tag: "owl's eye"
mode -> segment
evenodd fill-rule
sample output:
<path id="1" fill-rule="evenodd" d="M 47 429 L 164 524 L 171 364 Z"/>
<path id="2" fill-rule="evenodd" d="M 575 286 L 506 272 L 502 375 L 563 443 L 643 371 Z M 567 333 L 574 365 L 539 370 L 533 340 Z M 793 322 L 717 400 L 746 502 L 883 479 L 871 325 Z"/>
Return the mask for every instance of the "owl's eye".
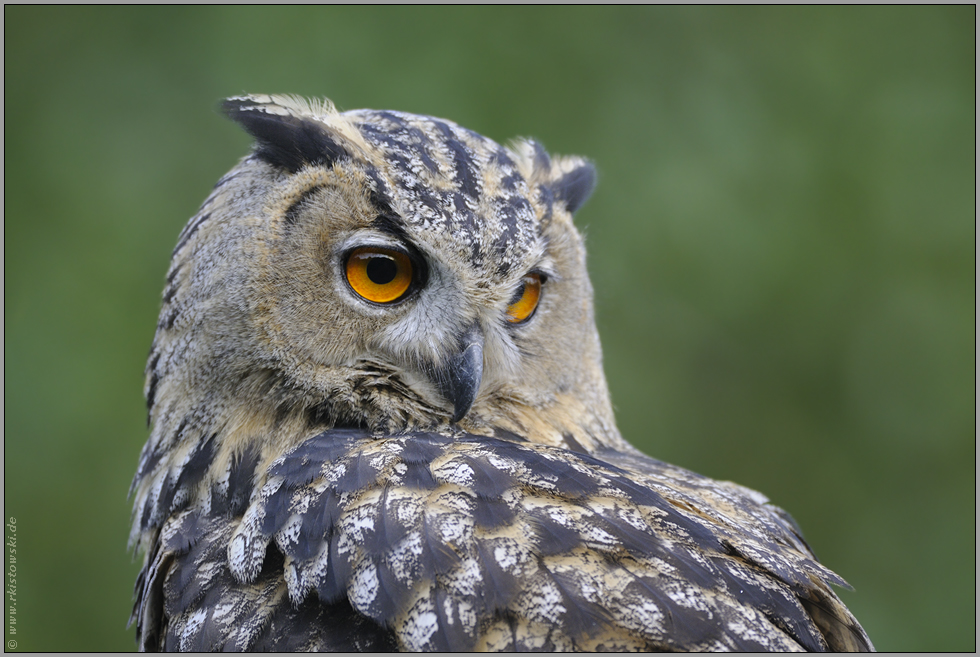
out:
<path id="1" fill-rule="evenodd" d="M 367 301 L 384 304 L 399 300 L 408 292 L 413 280 L 413 266 L 410 257 L 401 251 L 374 246 L 356 248 L 348 256 L 345 269 L 348 282 L 352 290 Z"/>
<path id="2" fill-rule="evenodd" d="M 542 276 L 534 272 L 525 276 L 512 301 L 507 310 L 506 317 L 507 321 L 514 324 L 526 321 L 533 315 L 539 301 L 542 283 Z"/>

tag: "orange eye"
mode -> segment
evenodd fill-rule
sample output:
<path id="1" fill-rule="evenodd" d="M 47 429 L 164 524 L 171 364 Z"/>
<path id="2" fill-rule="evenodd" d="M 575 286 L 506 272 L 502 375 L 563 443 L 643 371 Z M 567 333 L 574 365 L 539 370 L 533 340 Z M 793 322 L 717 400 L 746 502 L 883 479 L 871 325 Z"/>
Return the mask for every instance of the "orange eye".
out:
<path id="1" fill-rule="evenodd" d="M 511 323 L 519 323 L 527 320 L 532 316 L 539 302 L 542 280 L 540 275 L 531 273 L 525 276 L 520 287 L 515 294 L 514 301 L 507 307 L 506 320 Z"/>
<path id="2" fill-rule="evenodd" d="M 347 258 L 346 269 L 347 281 L 352 289 L 364 299 L 377 303 L 390 303 L 403 297 L 408 290 L 413 280 L 413 269 L 411 260 L 405 253 L 396 250 L 373 246 L 356 248 Z"/>

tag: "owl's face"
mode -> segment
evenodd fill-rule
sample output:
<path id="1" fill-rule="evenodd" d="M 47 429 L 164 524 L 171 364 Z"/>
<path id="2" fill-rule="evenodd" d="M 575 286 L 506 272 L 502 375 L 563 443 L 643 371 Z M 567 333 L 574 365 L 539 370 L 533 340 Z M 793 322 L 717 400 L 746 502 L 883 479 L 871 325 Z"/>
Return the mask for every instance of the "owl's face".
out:
<path id="1" fill-rule="evenodd" d="M 508 149 L 448 121 L 401 113 L 364 110 L 345 113 L 280 97 L 245 97 L 226 101 L 225 110 L 259 140 L 256 151 L 225 177 L 177 244 L 172 272 L 174 306 L 193 298 L 195 324 L 187 342 L 209 347 L 199 358 L 196 382 L 252 402 L 304 410 L 307 417 L 331 425 L 355 423 L 389 431 L 457 423 L 468 428 L 519 428 L 547 417 L 546 408 L 563 419 L 552 423 L 556 436 L 581 423 L 581 407 L 609 409 L 582 243 L 570 215 L 588 196 L 595 180 L 592 166 L 578 158 L 551 158 L 532 141 Z M 611 410 L 590 422 L 612 427 Z"/>

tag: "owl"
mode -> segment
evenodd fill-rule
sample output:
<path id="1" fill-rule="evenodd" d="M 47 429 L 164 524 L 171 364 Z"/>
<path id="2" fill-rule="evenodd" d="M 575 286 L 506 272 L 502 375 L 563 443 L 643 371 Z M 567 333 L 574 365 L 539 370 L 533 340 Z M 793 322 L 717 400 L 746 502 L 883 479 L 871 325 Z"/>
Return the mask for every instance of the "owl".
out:
<path id="1" fill-rule="evenodd" d="M 793 520 L 759 493 L 652 459 L 633 448 L 617 431 L 605 378 L 582 239 L 571 218 L 594 189 L 595 168 L 581 157 L 551 157 L 536 141 L 521 140 L 506 148 L 451 121 L 393 111 L 337 111 L 329 102 L 259 95 L 229 98 L 222 109 L 257 140 L 252 152 L 218 182 L 175 244 L 146 372 L 145 393 L 151 430 L 134 478 L 132 544 L 145 554 L 132 617 L 141 650 L 543 651 L 548 650 L 871 650 L 868 636 L 831 588 L 847 583 L 816 560 Z"/>

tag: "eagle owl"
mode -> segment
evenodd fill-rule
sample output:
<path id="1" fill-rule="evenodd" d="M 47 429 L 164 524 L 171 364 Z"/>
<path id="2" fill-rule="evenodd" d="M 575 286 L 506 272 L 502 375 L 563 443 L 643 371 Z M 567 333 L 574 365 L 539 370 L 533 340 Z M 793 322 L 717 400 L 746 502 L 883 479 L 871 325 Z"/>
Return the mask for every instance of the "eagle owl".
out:
<path id="1" fill-rule="evenodd" d="M 757 492 L 648 458 L 625 441 L 616 428 L 603 371 L 582 239 L 571 220 L 594 186 L 594 167 L 579 157 L 552 157 L 533 140 L 505 147 L 447 120 L 392 111 L 336 111 L 330 103 L 280 96 L 244 96 L 226 100 L 222 109 L 256 139 L 254 150 L 222 178 L 178 238 L 163 293 L 162 308 L 146 371 L 145 392 L 152 429 L 135 475 L 133 543 L 145 553 L 133 614 L 139 645 L 144 650 L 870 650 L 869 637 L 831 589 L 846 582 L 817 562 L 791 518 Z"/>

